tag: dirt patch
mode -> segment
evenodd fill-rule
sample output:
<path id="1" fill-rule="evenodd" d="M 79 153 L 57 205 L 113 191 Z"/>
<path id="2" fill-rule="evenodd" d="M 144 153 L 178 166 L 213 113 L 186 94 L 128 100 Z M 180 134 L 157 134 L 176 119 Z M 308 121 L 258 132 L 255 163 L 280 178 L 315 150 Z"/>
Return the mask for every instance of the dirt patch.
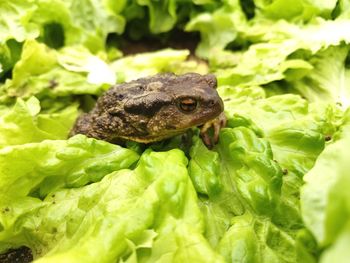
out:
<path id="1" fill-rule="evenodd" d="M 119 49 L 126 55 L 134 54 L 139 53 L 150 52 L 165 48 L 182 49 L 188 49 L 191 53 L 192 56 L 194 56 L 196 48 L 200 40 L 199 34 L 193 33 L 189 33 L 181 31 L 175 31 L 166 37 L 149 37 L 141 39 L 137 41 L 128 39 L 121 39 Z"/>
<path id="2" fill-rule="evenodd" d="M 11 250 L 3 254 L 0 254 L 0 262 L 3 263 L 13 263 L 17 262 L 22 263 L 28 263 L 33 261 L 33 258 L 31 250 L 27 247 L 19 247 L 21 248 Z"/>

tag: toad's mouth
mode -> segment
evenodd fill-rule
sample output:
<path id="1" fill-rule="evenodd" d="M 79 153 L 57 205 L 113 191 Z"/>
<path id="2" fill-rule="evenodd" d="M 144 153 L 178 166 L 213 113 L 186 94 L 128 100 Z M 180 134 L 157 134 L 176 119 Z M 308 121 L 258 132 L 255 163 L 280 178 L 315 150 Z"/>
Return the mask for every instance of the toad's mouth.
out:
<path id="1" fill-rule="evenodd" d="M 124 136 L 126 137 L 121 136 L 122 139 L 135 141 L 140 143 L 144 143 L 146 144 L 160 141 L 179 135 L 186 133 L 186 131 L 194 127 L 200 127 L 213 120 L 217 118 L 221 113 L 221 112 L 213 114 L 208 118 L 204 119 L 200 118 L 197 122 L 195 119 L 192 123 L 185 127 L 178 128 L 174 127 L 176 126 L 166 127 L 169 128 L 162 132 L 160 132 L 156 134 L 151 134 L 140 136 Z"/>
<path id="2" fill-rule="evenodd" d="M 216 118 L 223 112 L 223 107 L 221 111 L 221 109 L 216 111 L 208 111 L 210 110 L 201 113 L 201 114 L 196 117 L 197 116 L 193 116 L 191 120 L 186 127 L 188 129 L 192 127 L 197 127 L 201 126 L 210 121 Z"/>
<path id="3" fill-rule="evenodd" d="M 206 107 L 202 107 L 201 111 L 196 114 L 191 115 L 191 119 L 188 124 L 188 128 L 196 126 L 200 126 L 218 117 L 224 110 L 224 105 L 222 99 L 219 97 L 215 98 L 217 99 L 210 101 L 212 102 L 207 104 L 209 105 L 203 105 Z"/>
<path id="4" fill-rule="evenodd" d="M 191 127 L 188 128 L 175 130 L 172 130 L 166 132 L 168 133 L 160 134 L 155 134 L 144 136 L 120 136 L 121 139 L 135 141 L 137 142 L 146 144 L 161 141 L 178 135 L 183 134 Z"/>

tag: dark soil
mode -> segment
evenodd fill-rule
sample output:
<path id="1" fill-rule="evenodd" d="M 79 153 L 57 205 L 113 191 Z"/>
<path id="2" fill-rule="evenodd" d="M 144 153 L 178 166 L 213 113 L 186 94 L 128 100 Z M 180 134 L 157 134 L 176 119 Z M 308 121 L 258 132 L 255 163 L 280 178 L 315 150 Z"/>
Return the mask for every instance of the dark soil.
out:
<path id="1" fill-rule="evenodd" d="M 182 49 L 186 49 L 190 50 L 192 56 L 194 54 L 197 46 L 200 40 L 199 34 L 193 33 L 189 33 L 181 31 L 175 31 L 170 35 L 161 38 L 152 36 L 151 37 L 143 38 L 137 41 L 125 38 L 123 38 L 121 42 L 119 47 L 124 54 L 127 55 L 139 53 L 150 52 L 165 48 Z"/>
<path id="2" fill-rule="evenodd" d="M 19 247 L 21 248 L 11 250 L 3 254 L 0 254 L 0 263 L 17 263 L 15 262 L 22 263 L 28 263 L 33 261 L 33 258 L 31 250 L 27 247 Z"/>

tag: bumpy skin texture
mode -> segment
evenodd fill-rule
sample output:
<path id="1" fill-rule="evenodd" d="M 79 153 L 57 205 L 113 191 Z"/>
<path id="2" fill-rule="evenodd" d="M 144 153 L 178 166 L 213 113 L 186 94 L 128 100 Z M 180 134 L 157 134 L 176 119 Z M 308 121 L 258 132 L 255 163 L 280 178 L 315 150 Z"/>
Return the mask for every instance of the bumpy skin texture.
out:
<path id="1" fill-rule="evenodd" d="M 219 126 L 223 125 L 223 103 L 216 90 L 217 83 L 214 75 L 210 74 L 206 75 L 202 75 L 195 73 L 189 73 L 182 75 L 177 75 L 170 73 L 165 73 L 113 86 L 99 98 L 93 110 L 80 116 L 76 122 L 69 136 L 80 134 L 114 143 L 118 143 L 122 140 L 130 140 L 144 143 L 148 143 L 162 140 L 184 132 L 191 127 L 203 125 L 208 122 L 215 123 L 214 119 L 218 117 Z M 203 133 L 207 132 L 208 126 L 204 132 Z"/>

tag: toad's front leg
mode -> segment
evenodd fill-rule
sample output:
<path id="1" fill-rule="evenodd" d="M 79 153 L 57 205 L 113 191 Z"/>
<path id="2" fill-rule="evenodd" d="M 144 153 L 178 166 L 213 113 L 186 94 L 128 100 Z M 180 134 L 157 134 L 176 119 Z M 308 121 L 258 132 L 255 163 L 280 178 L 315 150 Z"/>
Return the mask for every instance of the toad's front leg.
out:
<path id="1" fill-rule="evenodd" d="M 226 118 L 225 114 L 222 112 L 219 116 L 212 120 L 205 123 L 201 128 L 200 133 L 202 140 L 206 146 L 210 149 L 218 142 L 220 129 L 226 126 L 227 119 Z M 209 129 L 212 127 L 214 131 L 214 133 L 212 137 L 210 137 L 209 133 Z"/>

